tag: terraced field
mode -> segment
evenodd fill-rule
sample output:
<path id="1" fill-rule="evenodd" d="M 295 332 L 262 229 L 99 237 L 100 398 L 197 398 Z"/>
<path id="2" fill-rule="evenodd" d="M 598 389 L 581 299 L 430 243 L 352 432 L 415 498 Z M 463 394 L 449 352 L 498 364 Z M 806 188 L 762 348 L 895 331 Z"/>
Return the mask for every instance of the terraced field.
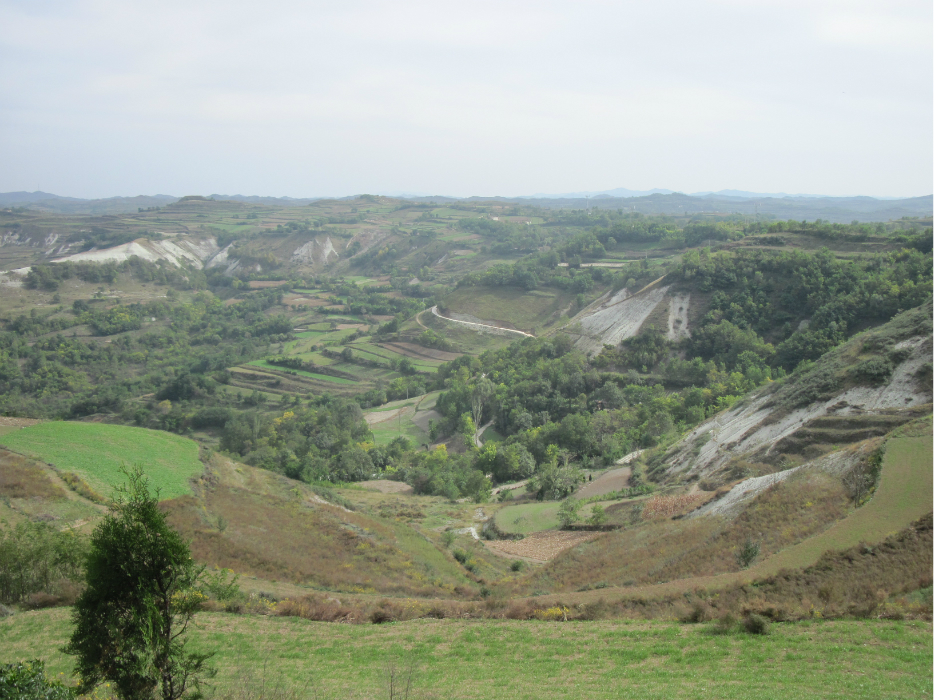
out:
<path id="1" fill-rule="evenodd" d="M 450 313 L 474 317 L 462 319 L 520 330 L 537 335 L 539 331 L 547 325 L 555 322 L 569 310 L 576 296 L 570 292 L 537 290 L 533 292 L 510 288 L 463 287 L 451 293 L 443 302 Z"/>
<path id="2" fill-rule="evenodd" d="M 432 392 L 422 396 L 388 403 L 363 413 L 377 444 L 387 444 L 401 435 L 420 444 L 429 443 L 428 426 L 429 420 L 437 420 L 442 417 L 434 411 L 435 402 L 440 392 Z"/>
<path id="3" fill-rule="evenodd" d="M 356 384 L 353 380 L 301 370 L 291 369 L 286 370 L 276 365 L 272 365 L 265 360 L 256 360 L 246 363 L 249 365 L 269 369 L 274 371 L 288 374 L 293 373 L 298 376 L 311 378 L 320 381 L 331 382 L 338 384 Z"/>

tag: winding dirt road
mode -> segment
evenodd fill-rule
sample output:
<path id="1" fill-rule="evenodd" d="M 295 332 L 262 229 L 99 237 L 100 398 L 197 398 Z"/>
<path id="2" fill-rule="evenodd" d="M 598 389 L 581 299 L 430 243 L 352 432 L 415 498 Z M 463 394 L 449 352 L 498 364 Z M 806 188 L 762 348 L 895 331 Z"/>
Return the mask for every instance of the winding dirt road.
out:
<path id="1" fill-rule="evenodd" d="M 479 329 L 487 329 L 520 335 L 526 337 L 536 337 L 533 335 L 519 330 L 509 329 L 491 325 L 473 322 L 463 321 L 443 316 L 438 311 L 437 306 L 433 306 L 430 310 L 437 317 L 450 322 L 461 324 Z"/>

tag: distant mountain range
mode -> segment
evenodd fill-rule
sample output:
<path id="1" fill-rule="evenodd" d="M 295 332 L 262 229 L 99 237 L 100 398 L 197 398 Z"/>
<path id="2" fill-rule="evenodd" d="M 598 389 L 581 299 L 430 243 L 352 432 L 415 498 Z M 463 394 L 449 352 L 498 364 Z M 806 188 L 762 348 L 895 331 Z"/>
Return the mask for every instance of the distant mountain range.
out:
<path id="1" fill-rule="evenodd" d="M 406 196 L 398 198 L 420 203 L 439 203 L 463 201 L 530 205 L 553 209 L 627 209 L 646 214 L 669 214 L 736 213 L 746 215 L 762 215 L 778 219 L 812 220 L 819 219 L 835 222 L 866 221 L 873 222 L 908 217 L 930 217 L 934 208 L 934 199 L 931 195 L 908 198 L 836 197 L 818 195 L 775 193 L 758 193 L 734 190 L 685 194 L 662 189 L 640 191 L 618 188 L 599 192 L 584 192 L 516 197 L 488 197 Z M 86 199 L 67 197 L 39 191 L 0 193 L 0 207 L 24 207 L 32 210 L 63 214 L 100 216 L 123 214 L 174 203 L 179 197 L 164 195 Z M 303 206 L 325 198 L 296 198 L 211 194 L 211 199 L 269 206 Z"/>
<path id="2" fill-rule="evenodd" d="M 625 188 L 617 188 L 603 191 L 590 191 L 562 194 L 538 194 L 519 198 L 523 199 L 569 199 L 592 198 L 625 198 L 649 196 L 655 194 L 684 194 L 670 189 L 633 190 Z M 730 198 L 739 198 L 743 199 L 756 198 L 829 198 L 829 195 L 809 194 L 765 193 L 727 189 L 718 191 L 702 191 L 686 194 L 693 197 Z M 878 197 L 875 199 L 902 199 L 898 197 Z"/>

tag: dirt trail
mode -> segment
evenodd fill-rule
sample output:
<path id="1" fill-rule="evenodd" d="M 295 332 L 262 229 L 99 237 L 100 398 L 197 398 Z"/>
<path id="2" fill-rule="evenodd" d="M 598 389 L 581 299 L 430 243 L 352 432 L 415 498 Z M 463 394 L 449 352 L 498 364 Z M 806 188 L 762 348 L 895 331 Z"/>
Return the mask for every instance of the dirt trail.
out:
<path id="1" fill-rule="evenodd" d="M 530 479 L 526 479 L 516 482 L 502 485 L 496 487 L 492 489 L 492 494 L 496 495 L 504 491 L 518 489 L 523 487 L 529 483 Z"/>

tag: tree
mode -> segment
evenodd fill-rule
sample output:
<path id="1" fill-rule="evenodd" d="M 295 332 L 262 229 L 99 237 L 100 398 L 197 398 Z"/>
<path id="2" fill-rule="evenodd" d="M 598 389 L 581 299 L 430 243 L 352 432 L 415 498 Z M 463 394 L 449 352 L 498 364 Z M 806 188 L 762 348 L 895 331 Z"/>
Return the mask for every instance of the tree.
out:
<path id="1" fill-rule="evenodd" d="M 589 519 L 589 523 L 591 526 L 599 528 L 604 526 L 608 520 L 608 516 L 602 506 L 598 505 L 594 505 L 591 511 L 591 515 Z"/>
<path id="2" fill-rule="evenodd" d="M 205 662 L 212 655 L 187 652 L 185 633 L 204 595 L 196 588 L 203 569 L 193 563 L 187 543 L 167 523 L 141 469 L 124 470 L 129 484 L 117 488 L 117 497 L 109 513 L 94 531 L 86 566 L 86 589 L 76 602 L 73 613 L 74 633 L 64 651 L 77 657 L 76 667 L 85 693 L 106 679 L 114 683 L 119 696 L 125 700 L 150 700 L 157 691 L 163 700 L 200 697 L 199 678 L 212 675 Z"/>
<path id="3" fill-rule="evenodd" d="M 579 512 L 581 504 L 578 500 L 568 496 L 562 503 L 558 511 L 558 518 L 565 530 L 575 523 L 579 521 L 580 517 Z"/>
<path id="4" fill-rule="evenodd" d="M 495 388 L 492 382 L 484 376 L 477 380 L 472 389 L 471 394 L 471 407 L 473 422 L 478 429 L 481 425 L 484 408 L 489 399 L 493 397 L 495 393 Z"/>

